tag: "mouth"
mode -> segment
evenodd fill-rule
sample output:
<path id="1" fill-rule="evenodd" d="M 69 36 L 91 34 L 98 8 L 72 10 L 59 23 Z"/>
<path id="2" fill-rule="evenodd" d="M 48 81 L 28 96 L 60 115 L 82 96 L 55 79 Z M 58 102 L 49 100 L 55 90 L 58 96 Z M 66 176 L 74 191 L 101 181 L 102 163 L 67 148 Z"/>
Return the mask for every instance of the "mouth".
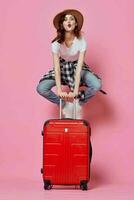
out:
<path id="1" fill-rule="evenodd" d="M 68 24 L 69 29 L 71 26 L 71 24 Z"/>

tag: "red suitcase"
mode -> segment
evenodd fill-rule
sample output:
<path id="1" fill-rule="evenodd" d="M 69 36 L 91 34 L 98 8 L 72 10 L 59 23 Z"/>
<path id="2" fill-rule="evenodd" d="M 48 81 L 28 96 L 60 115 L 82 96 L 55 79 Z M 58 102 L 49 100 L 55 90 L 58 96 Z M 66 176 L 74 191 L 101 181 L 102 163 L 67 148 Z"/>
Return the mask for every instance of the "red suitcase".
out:
<path id="1" fill-rule="evenodd" d="M 43 175 L 44 189 L 51 189 L 53 185 L 80 185 L 81 190 L 87 190 L 87 186 L 90 176 L 90 163 L 92 150 L 90 141 L 91 129 L 88 122 L 84 120 L 74 119 L 52 119 L 45 122 L 42 133 L 43 137 L 43 167 L 41 171 Z"/>

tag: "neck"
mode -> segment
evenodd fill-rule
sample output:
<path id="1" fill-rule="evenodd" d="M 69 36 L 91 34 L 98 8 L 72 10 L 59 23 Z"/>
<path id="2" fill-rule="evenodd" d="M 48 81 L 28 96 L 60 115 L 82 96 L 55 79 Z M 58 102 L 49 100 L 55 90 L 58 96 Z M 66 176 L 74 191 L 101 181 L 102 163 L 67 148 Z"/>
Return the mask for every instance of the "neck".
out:
<path id="1" fill-rule="evenodd" d="M 75 36 L 73 32 L 66 32 L 65 35 L 65 40 L 73 40 Z"/>

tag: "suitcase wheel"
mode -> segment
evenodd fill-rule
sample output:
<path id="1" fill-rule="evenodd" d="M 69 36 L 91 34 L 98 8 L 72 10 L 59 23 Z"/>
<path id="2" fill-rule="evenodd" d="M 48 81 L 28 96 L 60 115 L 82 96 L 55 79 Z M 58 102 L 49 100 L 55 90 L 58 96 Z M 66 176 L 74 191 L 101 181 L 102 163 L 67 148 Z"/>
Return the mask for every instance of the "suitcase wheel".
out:
<path id="1" fill-rule="evenodd" d="M 41 133 L 42 137 L 44 134 L 44 132 L 42 130 Z"/>
<path id="2" fill-rule="evenodd" d="M 45 190 L 49 190 L 52 189 L 51 181 L 49 180 L 44 180 L 44 188 Z"/>
<path id="3" fill-rule="evenodd" d="M 88 189 L 87 185 L 87 181 L 84 181 L 84 180 L 80 182 L 80 189 L 83 190 L 87 190 Z"/>
<path id="4" fill-rule="evenodd" d="M 43 174 L 43 168 L 41 168 L 41 174 Z"/>

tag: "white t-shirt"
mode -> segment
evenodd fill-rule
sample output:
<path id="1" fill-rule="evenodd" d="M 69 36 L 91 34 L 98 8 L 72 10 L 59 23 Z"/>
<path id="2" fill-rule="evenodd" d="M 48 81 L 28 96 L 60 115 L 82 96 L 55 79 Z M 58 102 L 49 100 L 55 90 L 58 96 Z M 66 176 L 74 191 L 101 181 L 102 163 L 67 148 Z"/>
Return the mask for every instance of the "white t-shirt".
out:
<path id="1" fill-rule="evenodd" d="M 83 36 L 80 38 L 75 37 L 71 46 L 69 47 L 66 46 L 65 42 L 64 42 L 61 44 L 56 41 L 55 40 L 52 44 L 52 52 L 57 54 L 62 58 L 67 61 L 73 61 L 78 60 L 79 54 L 81 52 L 85 51 L 87 48 L 87 43 Z"/>

